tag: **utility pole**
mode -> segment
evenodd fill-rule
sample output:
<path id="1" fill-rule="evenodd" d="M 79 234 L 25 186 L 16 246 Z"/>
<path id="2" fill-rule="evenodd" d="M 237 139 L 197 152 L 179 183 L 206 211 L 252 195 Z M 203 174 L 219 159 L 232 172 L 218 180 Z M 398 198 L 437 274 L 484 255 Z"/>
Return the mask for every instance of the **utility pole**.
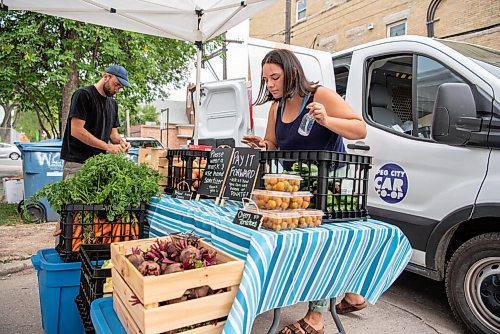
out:
<path id="1" fill-rule="evenodd" d="M 291 30 L 291 0 L 286 0 L 285 9 L 285 38 L 284 43 L 286 44 L 290 44 Z"/>
<path id="2" fill-rule="evenodd" d="M 226 33 L 224 33 L 223 36 L 222 54 L 223 68 L 223 80 L 227 80 L 227 46 Z"/>
<path id="3" fill-rule="evenodd" d="M 129 137 L 130 137 L 130 116 L 129 111 L 130 110 L 126 109 L 126 136 Z"/>

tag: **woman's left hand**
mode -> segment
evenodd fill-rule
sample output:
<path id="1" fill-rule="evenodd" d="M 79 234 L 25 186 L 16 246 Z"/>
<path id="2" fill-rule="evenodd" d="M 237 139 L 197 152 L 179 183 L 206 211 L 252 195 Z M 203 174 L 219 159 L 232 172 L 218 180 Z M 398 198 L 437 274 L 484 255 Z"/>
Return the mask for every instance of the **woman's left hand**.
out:
<path id="1" fill-rule="evenodd" d="M 329 117 L 323 104 L 317 102 L 313 102 L 306 106 L 309 110 L 309 113 L 315 117 L 315 121 L 321 125 L 325 126 L 327 118 Z"/>

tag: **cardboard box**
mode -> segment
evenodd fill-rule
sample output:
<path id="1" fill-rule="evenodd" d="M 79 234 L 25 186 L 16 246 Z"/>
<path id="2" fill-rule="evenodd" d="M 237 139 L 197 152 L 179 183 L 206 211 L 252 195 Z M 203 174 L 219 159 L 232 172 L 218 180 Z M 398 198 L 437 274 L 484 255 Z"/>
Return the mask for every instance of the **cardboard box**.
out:
<path id="1" fill-rule="evenodd" d="M 168 152 L 164 149 L 158 148 L 153 148 L 147 147 L 149 148 L 140 148 L 139 150 L 138 159 L 138 163 L 145 163 L 149 165 L 154 169 L 157 170 L 160 162 L 160 158 L 162 158 L 166 157 L 166 152 Z"/>

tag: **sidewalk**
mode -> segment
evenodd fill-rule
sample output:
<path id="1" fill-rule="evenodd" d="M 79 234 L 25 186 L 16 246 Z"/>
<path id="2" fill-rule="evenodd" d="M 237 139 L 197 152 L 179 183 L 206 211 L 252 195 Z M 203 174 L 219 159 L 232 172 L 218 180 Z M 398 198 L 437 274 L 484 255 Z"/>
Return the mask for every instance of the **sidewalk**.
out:
<path id="1" fill-rule="evenodd" d="M 447 306 L 446 301 L 440 298 L 440 294 L 429 290 L 429 294 L 439 297 L 441 302 L 430 301 L 425 293 L 419 297 L 404 284 L 396 282 L 394 286 L 381 297 L 377 304 L 359 312 L 340 317 L 347 334 L 383 334 L 387 333 L 396 334 L 407 334 L 411 333 L 428 334 L 456 334 L 465 333 L 453 318 Z M 41 326 L 37 277 L 34 269 L 30 269 L 11 274 L 0 278 L 0 289 L 2 293 L 0 297 L 0 333 L 19 334 L 43 334 Z M 307 310 L 307 303 L 301 303 L 282 310 L 281 326 L 291 323 L 303 316 Z M 266 334 L 272 322 L 273 312 L 269 311 L 257 317 L 251 334 Z M 326 316 L 325 334 L 337 333 L 331 316 Z M 415 286 L 414 282 L 415 278 L 406 272 L 401 279 L 408 281 L 406 285 Z"/>

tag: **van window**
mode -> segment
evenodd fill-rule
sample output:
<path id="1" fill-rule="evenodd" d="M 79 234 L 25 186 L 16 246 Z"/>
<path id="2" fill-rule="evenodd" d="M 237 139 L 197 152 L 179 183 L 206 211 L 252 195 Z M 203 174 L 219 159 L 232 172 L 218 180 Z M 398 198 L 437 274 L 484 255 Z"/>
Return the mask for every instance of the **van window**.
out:
<path id="1" fill-rule="evenodd" d="M 438 87 L 443 83 L 456 82 L 466 82 L 439 62 L 424 56 L 407 54 L 409 55 L 394 55 L 372 59 L 369 68 L 367 115 L 368 120 L 397 133 L 427 139 L 431 139 L 432 114 Z"/>
<path id="2" fill-rule="evenodd" d="M 345 95 L 347 90 L 347 86 L 349 75 L 349 71 L 352 57 L 350 56 L 348 57 L 344 57 L 333 60 L 335 79 L 336 92 L 343 98 L 345 99 Z"/>
<path id="3" fill-rule="evenodd" d="M 432 114 L 438 88 L 442 83 L 463 83 L 464 81 L 458 76 L 436 61 L 424 56 L 417 56 L 416 98 L 417 97 L 416 103 L 417 115 L 418 118 L 417 127 L 418 136 L 422 138 L 430 138 L 430 132 L 432 120 Z"/>

